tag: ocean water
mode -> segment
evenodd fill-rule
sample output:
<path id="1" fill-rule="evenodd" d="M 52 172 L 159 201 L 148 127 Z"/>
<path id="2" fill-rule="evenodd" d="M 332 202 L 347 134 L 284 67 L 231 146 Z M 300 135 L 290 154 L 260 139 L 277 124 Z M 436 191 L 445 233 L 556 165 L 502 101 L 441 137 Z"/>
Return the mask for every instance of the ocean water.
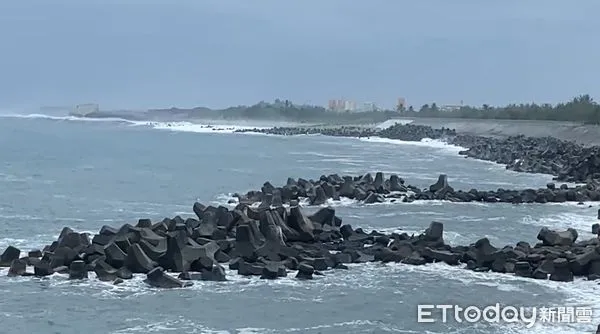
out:
<path id="1" fill-rule="evenodd" d="M 0 250 L 12 244 L 25 250 L 42 247 L 56 238 L 64 225 L 79 231 L 97 232 L 103 224 L 117 226 L 144 218 L 159 219 L 176 215 L 191 216 L 193 201 L 225 205 L 231 193 L 257 189 L 267 180 L 280 185 L 289 177 L 317 178 L 327 173 L 356 174 L 379 171 L 401 175 L 408 183 L 424 187 L 436 181 L 438 174 L 447 173 L 452 187 L 485 189 L 541 187 L 551 180 L 551 176 L 507 171 L 502 166 L 457 156 L 458 148 L 434 141 L 410 143 L 373 138 L 367 139 L 332 138 L 321 136 L 284 137 L 232 133 L 232 124 L 214 129 L 187 123 L 162 124 L 113 120 L 89 121 L 40 115 L 16 116 L 0 116 Z M 201 282 L 189 289 L 161 291 L 145 287 L 141 276 L 116 287 L 93 279 L 74 283 L 58 275 L 45 279 L 5 277 L 6 270 L 0 272 L 0 333 L 421 333 L 592 333 L 599 321 L 600 310 L 595 310 L 593 323 L 539 323 L 528 329 L 518 324 L 460 323 L 452 322 L 417 323 L 417 304 L 504 305 L 531 307 L 596 307 L 600 302 L 597 283 L 580 280 L 570 283 L 531 280 L 502 274 L 477 273 L 441 264 L 421 266 L 372 264 L 352 265 L 349 271 L 332 271 L 310 282 L 296 281 L 293 276 L 275 281 L 242 278 L 230 273 L 228 282 Z M 349 201 L 331 202 L 344 222 L 357 227 L 387 231 L 421 232 L 433 220 L 444 222 L 446 242 L 465 245 L 487 235 L 496 247 L 523 241 L 534 242 L 540 227 L 577 228 L 581 238 L 591 238 L 590 227 L 596 220 L 597 205 L 551 204 L 544 205 L 454 204 L 436 201 L 363 205 Z"/>

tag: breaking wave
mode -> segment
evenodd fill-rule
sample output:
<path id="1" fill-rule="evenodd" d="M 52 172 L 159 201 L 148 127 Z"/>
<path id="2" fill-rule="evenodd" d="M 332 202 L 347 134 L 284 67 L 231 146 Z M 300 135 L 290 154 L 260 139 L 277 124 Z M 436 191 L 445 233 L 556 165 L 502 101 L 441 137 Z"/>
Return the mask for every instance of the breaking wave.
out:
<path id="1" fill-rule="evenodd" d="M 10 118 L 33 119 L 42 119 L 58 121 L 63 121 L 86 122 L 110 122 L 129 123 L 133 125 L 137 125 L 144 122 L 141 122 L 129 120 L 122 118 L 87 118 L 72 116 L 68 116 L 40 114 L 35 113 L 27 114 L 23 114 L 8 113 L 4 114 L 0 114 L 0 118 Z"/>
<path id="2" fill-rule="evenodd" d="M 147 122 L 144 124 L 154 129 L 163 130 L 167 130 L 181 132 L 206 133 L 233 133 L 238 130 L 251 129 L 265 129 L 266 127 L 261 128 L 252 126 L 229 125 L 209 124 L 202 124 L 187 122 Z"/>
<path id="3" fill-rule="evenodd" d="M 466 150 L 466 148 L 454 145 L 449 144 L 441 140 L 432 139 L 426 138 L 419 141 L 407 141 L 377 137 L 369 137 L 367 138 L 359 138 L 360 141 L 375 143 L 389 144 L 394 145 L 406 145 L 426 147 L 434 148 L 439 149 L 448 153 L 457 154 L 461 151 Z"/>

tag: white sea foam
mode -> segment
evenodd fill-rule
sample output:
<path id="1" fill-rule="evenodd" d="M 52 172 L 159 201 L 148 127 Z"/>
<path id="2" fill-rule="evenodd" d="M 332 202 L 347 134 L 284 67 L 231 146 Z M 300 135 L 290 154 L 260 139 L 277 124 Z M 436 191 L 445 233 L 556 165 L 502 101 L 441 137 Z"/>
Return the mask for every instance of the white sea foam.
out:
<path id="1" fill-rule="evenodd" d="M 441 151 L 454 154 L 457 154 L 461 151 L 466 150 L 466 148 L 454 145 L 449 144 L 441 140 L 432 139 L 426 138 L 419 141 L 407 141 L 377 137 L 373 137 L 363 138 L 359 138 L 360 141 L 376 143 L 381 143 L 395 145 L 407 145 L 425 147 L 440 149 Z"/>
<path id="2" fill-rule="evenodd" d="M 251 129 L 265 129 L 265 127 L 244 126 L 236 125 L 205 124 L 194 123 L 188 122 L 145 122 L 145 125 L 149 126 L 152 128 L 160 130 L 166 130 L 180 132 L 207 133 L 233 133 L 238 130 Z"/>
<path id="3" fill-rule="evenodd" d="M 524 217 L 521 221 L 522 224 L 531 225 L 542 227 L 555 228 L 553 229 L 565 230 L 569 228 L 577 229 L 582 238 L 588 237 L 589 238 L 594 237 L 591 233 L 591 225 L 596 222 L 595 216 L 590 219 L 590 215 L 579 214 L 570 212 L 572 213 L 561 213 L 553 215 L 536 218 L 531 216 Z"/>
<path id="4" fill-rule="evenodd" d="M 398 124 L 404 125 L 409 124 L 413 122 L 413 120 L 403 119 L 392 119 L 383 122 L 374 127 L 378 129 L 385 129 L 395 125 Z"/>
<path id="5" fill-rule="evenodd" d="M 289 328 L 276 330 L 265 328 L 243 328 L 237 329 L 236 333 L 241 334 L 275 333 L 304 333 L 308 331 L 318 331 L 319 334 L 324 330 L 336 328 L 347 328 L 366 327 L 372 329 L 376 327 L 378 331 L 386 332 L 405 333 L 409 334 L 416 333 L 423 333 L 419 331 L 403 330 L 387 324 L 385 324 L 379 321 L 367 320 L 352 320 L 354 321 L 339 322 L 300 328 Z"/>
<path id="6" fill-rule="evenodd" d="M 358 200 L 345 197 L 340 197 L 340 200 L 327 199 L 326 203 L 319 205 L 309 205 L 309 198 L 301 198 L 299 204 L 303 206 L 316 207 L 325 207 L 329 206 L 334 207 L 352 207 L 375 206 L 402 205 L 433 206 L 455 205 L 474 206 L 487 207 L 490 203 L 478 202 L 454 202 L 443 200 L 415 200 L 411 202 L 402 202 L 401 198 L 385 198 L 384 202 L 366 204 Z M 220 194 L 211 202 L 212 204 L 221 205 L 229 207 L 235 207 L 239 202 L 238 198 L 233 196 L 233 194 Z M 260 201 L 251 205 L 252 206 L 256 206 L 260 205 Z M 397 213 L 400 214 L 408 214 L 406 213 Z M 288 204 L 283 206 L 288 207 Z"/>
<path id="7" fill-rule="evenodd" d="M 233 125 L 215 124 L 204 124 L 188 122 L 170 122 L 148 121 L 137 121 L 118 118 L 93 118 L 69 116 L 59 116 L 33 113 L 31 114 L 18 114 L 10 113 L 8 114 L 0 114 L 0 118 L 43 119 L 61 121 L 92 122 L 113 122 L 126 123 L 132 126 L 145 126 L 159 130 L 167 130 L 179 132 L 212 133 L 232 133 L 237 130 L 248 129 L 265 129 L 269 127 Z"/>
<path id="8" fill-rule="evenodd" d="M 134 124 L 134 125 L 143 124 L 143 122 L 134 121 L 120 118 L 91 118 L 71 116 L 59 116 L 55 115 L 39 114 L 35 113 L 27 114 L 7 113 L 9 114 L 0 114 L 0 118 L 11 118 L 34 119 L 43 119 L 61 121 L 67 121 L 90 122 L 120 122 Z"/>
<path id="9" fill-rule="evenodd" d="M 131 319 L 131 322 L 138 320 L 135 322 L 143 322 L 143 325 L 134 325 L 127 328 L 111 332 L 112 334 L 147 333 L 153 333 L 157 332 L 160 333 L 169 332 L 182 333 L 180 332 L 193 333 L 220 334 L 228 334 L 231 332 L 213 329 L 212 329 L 197 323 L 196 321 L 188 320 L 181 316 L 174 320 L 169 320 L 153 322 L 148 323 L 148 321 L 143 319 Z"/>
<path id="10" fill-rule="evenodd" d="M 4 248 L 11 245 L 14 246 L 18 247 L 29 243 L 31 241 L 26 239 L 10 238 L 1 238 L 0 241 L 0 248 Z"/>

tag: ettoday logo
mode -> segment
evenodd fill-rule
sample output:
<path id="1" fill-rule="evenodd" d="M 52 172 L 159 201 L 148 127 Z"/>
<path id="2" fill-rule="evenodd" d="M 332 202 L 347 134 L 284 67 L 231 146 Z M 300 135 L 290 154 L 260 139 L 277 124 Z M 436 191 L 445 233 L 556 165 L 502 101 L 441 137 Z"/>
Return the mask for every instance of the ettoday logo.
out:
<path id="1" fill-rule="evenodd" d="M 526 328 L 530 328 L 534 326 L 536 322 L 559 323 L 592 323 L 592 307 L 526 307 L 502 306 L 498 303 L 481 308 L 477 306 L 441 305 L 418 305 L 417 310 L 418 323 L 434 323 L 440 321 L 446 323 L 451 315 L 457 323 L 474 323 L 478 322 L 499 323 L 522 323 Z M 440 316 L 436 310 L 441 310 L 441 319 L 436 316 Z"/>

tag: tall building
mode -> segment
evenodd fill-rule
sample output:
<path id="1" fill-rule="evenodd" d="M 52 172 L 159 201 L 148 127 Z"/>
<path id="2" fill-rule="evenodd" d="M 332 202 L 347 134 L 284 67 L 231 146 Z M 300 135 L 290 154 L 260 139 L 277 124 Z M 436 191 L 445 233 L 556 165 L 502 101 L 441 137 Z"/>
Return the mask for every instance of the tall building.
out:
<path id="1" fill-rule="evenodd" d="M 353 101 L 348 101 L 346 100 L 344 104 L 344 111 L 355 111 L 356 107 L 356 103 Z"/>
<path id="2" fill-rule="evenodd" d="M 406 102 L 405 98 L 401 97 L 397 99 L 397 107 L 396 105 L 397 110 L 404 110 L 406 107 Z"/>
<path id="3" fill-rule="evenodd" d="M 337 109 L 337 101 L 335 100 L 329 100 L 328 107 L 329 110 L 333 110 L 332 111 Z"/>
<path id="4" fill-rule="evenodd" d="M 347 111 L 351 112 L 356 110 L 356 102 L 348 100 L 342 99 L 330 99 L 328 103 L 328 108 L 330 111 L 343 112 Z"/>
<path id="5" fill-rule="evenodd" d="M 363 112 L 368 112 L 377 111 L 378 109 L 377 105 L 375 103 L 369 102 L 363 102 L 361 106 L 358 111 Z"/>

